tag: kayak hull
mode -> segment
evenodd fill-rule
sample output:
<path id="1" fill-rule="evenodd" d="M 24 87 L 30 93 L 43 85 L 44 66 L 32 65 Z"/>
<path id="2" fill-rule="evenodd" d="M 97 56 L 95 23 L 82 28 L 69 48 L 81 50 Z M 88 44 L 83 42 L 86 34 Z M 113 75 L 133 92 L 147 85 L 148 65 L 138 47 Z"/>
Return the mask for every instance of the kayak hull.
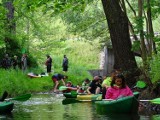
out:
<path id="1" fill-rule="evenodd" d="M 77 94 L 71 94 L 71 92 L 67 93 L 63 93 L 63 97 L 64 96 L 67 98 L 77 98 Z"/>
<path id="2" fill-rule="evenodd" d="M 77 95 L 77 100 L 82 101 L 92 101 L 101 100 L 102 98 L 102 94 L 93 94 L 89 95 Z"/>
<path id="3" fill-rule="evenodd" d="M 2 102 L 0 104 L 0 113 L 10 113 L 13 109 L 14 103 L 6 101 Z"/>
<path id="4" fill-rule="evenodd" d="M 115 113 L 118 114 L 116 113 L 122 114 L 137 113 L 138 111 L 139 102 L 137 100 L 134 96 L 127 96 L 129 97 L 124 97 L 117 100 L 107 101 L 103 100 L 101 101 L 97 101 L 95 102 L 96 106 L 96 111 L 101 114 L 111 114 Z"/>

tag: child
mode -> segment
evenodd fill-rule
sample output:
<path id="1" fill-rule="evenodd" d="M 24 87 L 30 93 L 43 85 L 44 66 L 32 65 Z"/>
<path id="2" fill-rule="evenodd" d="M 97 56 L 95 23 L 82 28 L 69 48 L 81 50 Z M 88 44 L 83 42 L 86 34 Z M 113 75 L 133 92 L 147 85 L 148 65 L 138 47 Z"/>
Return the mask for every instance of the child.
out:
<path id="1" fill-rule="evenodd" d="M 129 96 L 133 96 L 133 94 L 131 90 L 126 84 L 124 76 L 122 74 L 118 74 L 114 76 L 112 81 L 111 82 L 111 87 L 108 88 L 106 94 L 105 99 L 117 99 L 123 97 Z"/>

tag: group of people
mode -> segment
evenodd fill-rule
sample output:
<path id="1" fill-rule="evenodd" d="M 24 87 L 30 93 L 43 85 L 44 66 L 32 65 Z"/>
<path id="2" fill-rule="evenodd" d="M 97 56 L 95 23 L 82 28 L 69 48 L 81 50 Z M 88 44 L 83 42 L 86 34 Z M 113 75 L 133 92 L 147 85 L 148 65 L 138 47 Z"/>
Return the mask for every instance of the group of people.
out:
<path id="1" fill-rule="evenodd" d="M 12 58 L 8 56 L 10 55 L 6 54 L 5 55 L 1 62 L 1 67 L 5 69 L 7 69 L 11 68 L 16 69 L 20 66 L 21 66 L 23 71 L 25 71 L 27 68 L 27 54 L 23 54 L 20 61 L 19 59 L 18 61 L 18 56 L 14 55 L 13 58 Z"/>
<path id="2" fill-rule="evenodd" d="M 118 71 L 114 70 L 115 71 L 112 71 L 110 76 L 102 78 L 101 76 L 95 76 L 90 82 L 90 80 L 86 78 L 80 86 L 74 86 L 69 80 L 69 84 L 65 84 L 65 81 L 68 77 L 61 74 L 56 74 L 52 76 L 52 79 L 54 83 L 54 92 L 56 92 L 59 84 L 59 81 L 62 81 L 63 85 L 65 85 L 71 90 L 76 90 L 78 94 L 79 93 L 94 94 L 102 94 L 102 99 L 116 99 L 127 96 L 133 96 L 133 93 L 129 87 L 127 86 L 124 75 Z M 66 92 L 70 92 L 68 91 L 63 91 Z"/>
<path id="3" fill-rule="evenodd" d="M 47 69 L 47 73 L 50 74 L 52 70 L 52 59 L 50 55 L 46 55 L 47 58 L 45 64 Z M 68 62 L 69 64 L 68 60 L 69 61 L 66 55 L 63 56 L 62 67 L 64 72 L 67 72 L 68 70 Z"/>

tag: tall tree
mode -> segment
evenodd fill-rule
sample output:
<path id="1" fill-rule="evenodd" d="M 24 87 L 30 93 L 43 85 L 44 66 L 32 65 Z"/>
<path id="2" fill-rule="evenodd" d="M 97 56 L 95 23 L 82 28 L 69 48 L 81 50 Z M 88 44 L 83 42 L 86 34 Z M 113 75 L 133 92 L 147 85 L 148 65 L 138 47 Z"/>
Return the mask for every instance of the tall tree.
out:
<path id="1" fill-rule="evenodd" d="M 5 32 L 6 32 L 5 37 L 6 49 L 6 53 L 12 53 L 11 50 L 12 52 L 14 48 L 15 49 L 16 44 L 14 40 L 13 39 L 14 34 L 15 36 L 16 25 L 14 19 L 14 11 L 13 0 L 5 0 L 3 1 L 4 5 L 4 8 L 5 6 L 7 13 L 6 12 L 6 17 Z"/>
<path id="2" fill-rule="evenodd" d="M 111 39 L 114 52 L 115 60 L 115 68 L 120 68 L 124 71 L 126 71 L 126 78 L 128 79 L 127 81 L 130 86 L 134 84 L 136 81 L 134 78 L 134 77 L 137 73 L 138 68 L 135 59 L 134 54 L 131 50 L 131 43 L 129 31 L 128 25 L 128 21 L 127 17 L 125 13 L 121 8 L 120 4 L 120 0 L 102 0 L 103 7 L 106 17 L 109 29 Z"/>

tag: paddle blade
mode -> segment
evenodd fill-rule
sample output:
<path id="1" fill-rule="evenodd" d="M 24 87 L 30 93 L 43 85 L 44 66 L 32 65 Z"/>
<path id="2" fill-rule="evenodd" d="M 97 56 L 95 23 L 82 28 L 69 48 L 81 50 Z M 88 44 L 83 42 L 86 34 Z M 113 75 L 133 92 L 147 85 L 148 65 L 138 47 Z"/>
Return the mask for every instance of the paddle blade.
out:
<path id="1" fill-rule="evenodd" d="M 19 96 L 12 98 L 8 99 L 11 100 L 15 100 L 20 101 L 24 101 L 28 100 L 31 96 L 31 94 L 26 94 L 24 95 Z"/>
<path id="2" fill-rule="evenodd" d="M 142 89 L 146 87 L 146 83 L 143 81 L 137 81 L 136 86 L 137 88 L 141 88 Z"/>
<path id="3" fill-rule="evenodd" d="M 67 90 L 69 88 L 65 86 L 60 86 L 59 89 L 60 91 Z"/>
<path id="4" fill-rule="evenodd" d="M 149 101 L 152 103 L 156 104 L 160 104 L 160 98 L 156 98 L 152 100 Z"/>

